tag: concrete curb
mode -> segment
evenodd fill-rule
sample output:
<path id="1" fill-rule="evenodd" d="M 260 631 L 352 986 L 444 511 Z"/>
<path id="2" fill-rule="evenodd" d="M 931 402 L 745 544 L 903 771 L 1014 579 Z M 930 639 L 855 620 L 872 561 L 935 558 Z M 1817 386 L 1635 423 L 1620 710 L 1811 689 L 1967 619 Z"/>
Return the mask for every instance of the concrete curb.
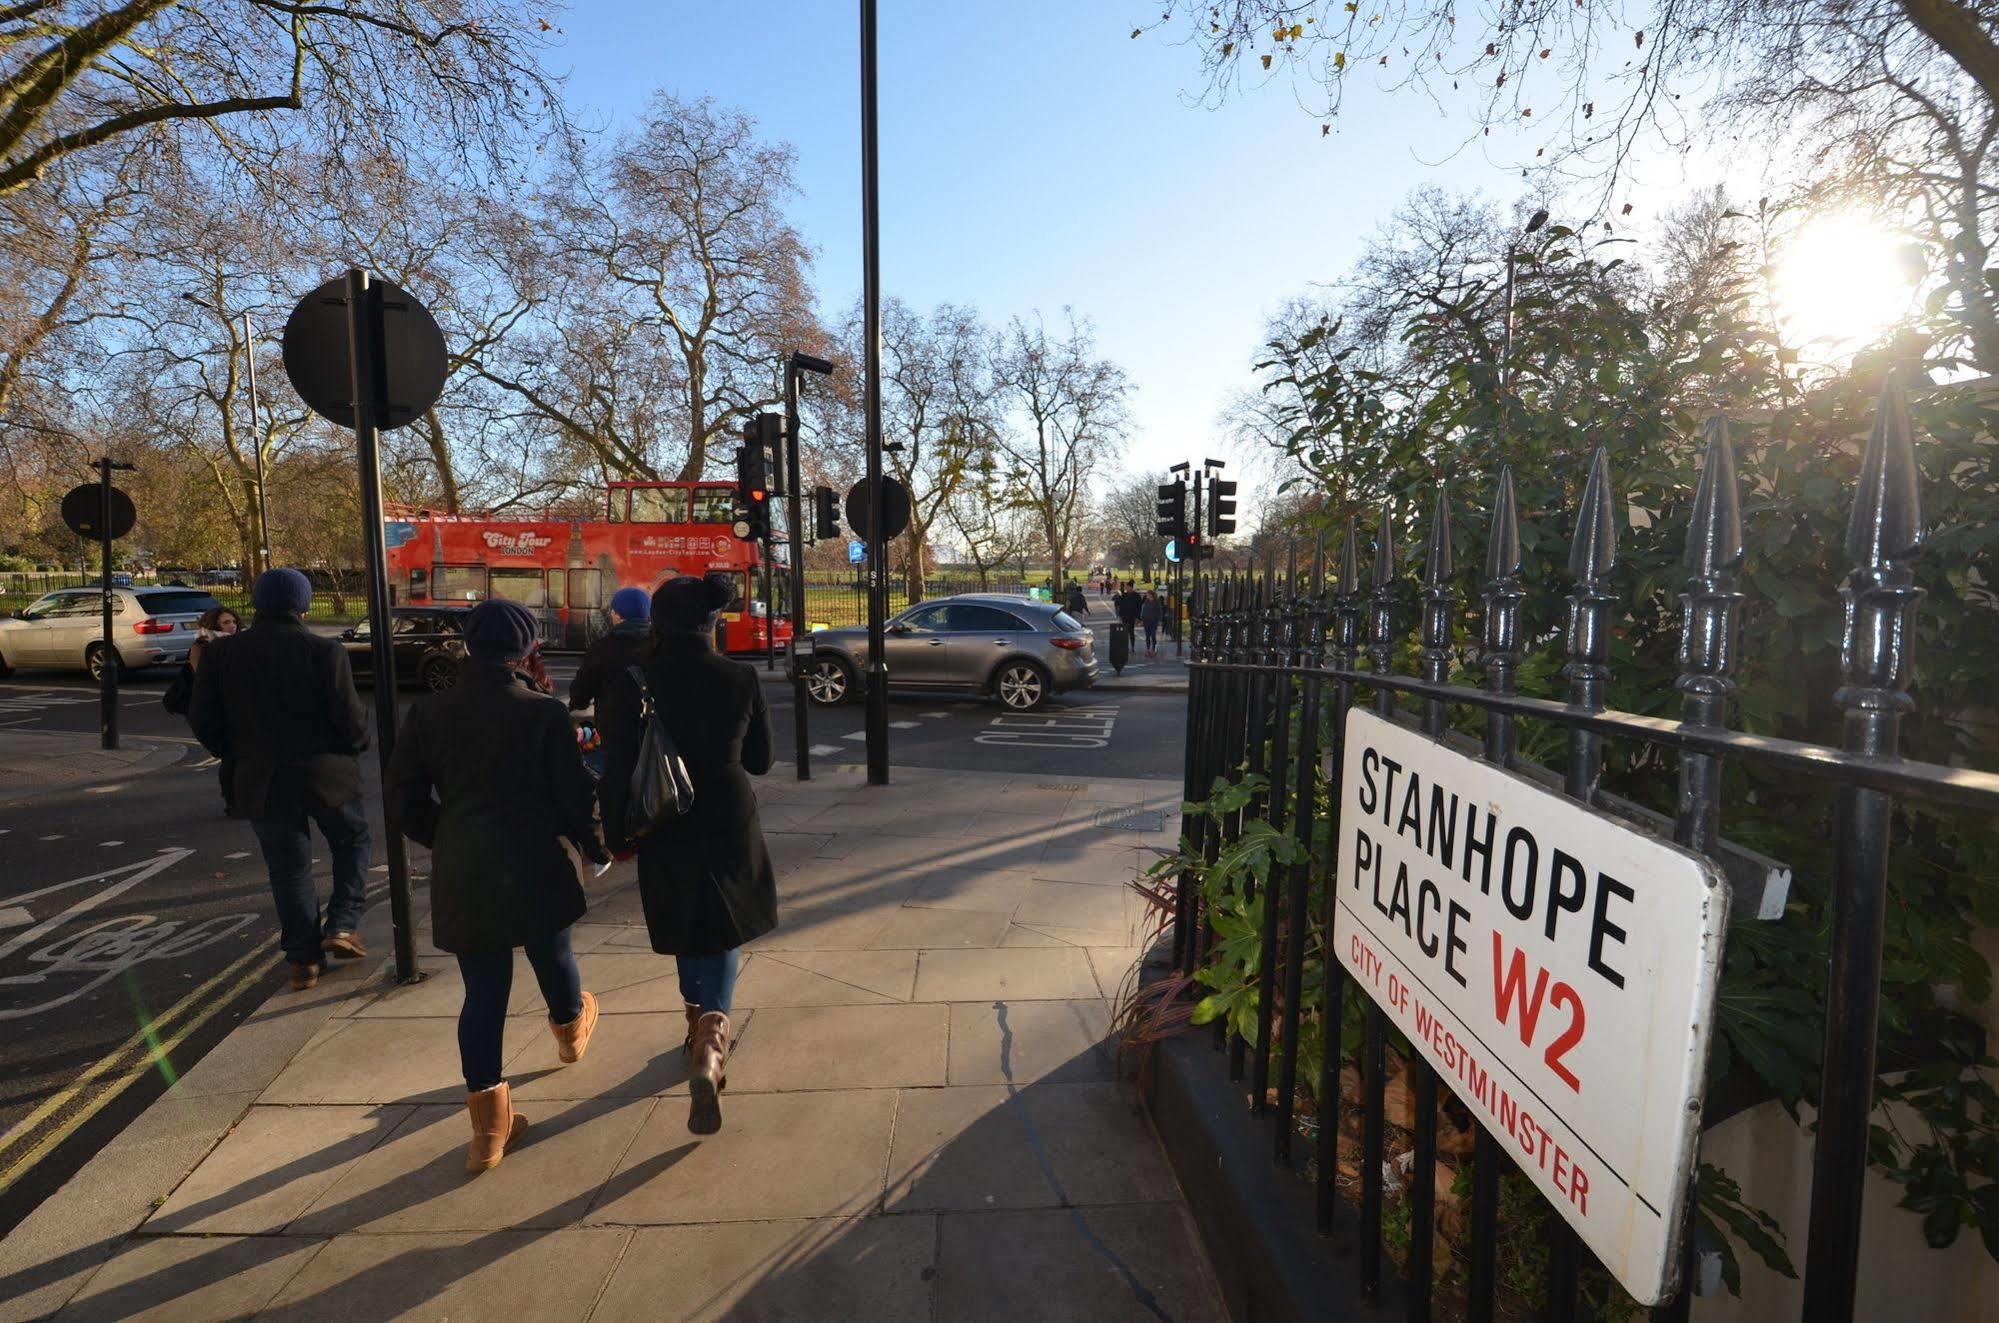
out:
<path id="1" fill-rule="evenodd" d="M 192 739 L 129 735 L 121 737 L 121 749 L 101 750 L 99 735 L 93 732 L 58 732 L 0 729 L 0 798 L 11 798 L 139 776 L 176 764 L 189 755 L 206 756 Z"/>

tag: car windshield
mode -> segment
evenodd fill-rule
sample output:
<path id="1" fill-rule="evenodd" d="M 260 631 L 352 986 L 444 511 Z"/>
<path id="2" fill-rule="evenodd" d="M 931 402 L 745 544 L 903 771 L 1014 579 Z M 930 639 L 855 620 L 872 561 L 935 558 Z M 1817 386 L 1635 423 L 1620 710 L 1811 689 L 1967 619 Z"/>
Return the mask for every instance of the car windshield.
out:
<path id="1" fill-rule="evenodd" d="M 140 599 L 143 608 L 150 616 L 190 614 L 197 615 L 222 605 L 211 594 L 195 591 L 178 592 L 169 591 L 143 594 Z"/>
<path id="2" fill-rule="evenodd" d="M 1059 611 L 1053 614 L 1052 620 L 1057 629 L 1063 632 L 1081 632 L 1084 628 L 1076 619 L 1064 611 Z"/>

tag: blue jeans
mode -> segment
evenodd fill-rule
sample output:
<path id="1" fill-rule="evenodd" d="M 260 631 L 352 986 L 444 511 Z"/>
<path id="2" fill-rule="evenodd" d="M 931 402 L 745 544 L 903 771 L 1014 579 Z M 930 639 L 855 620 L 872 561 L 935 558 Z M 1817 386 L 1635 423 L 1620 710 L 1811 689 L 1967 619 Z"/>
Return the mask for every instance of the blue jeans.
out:
<path id="1" fill-rule="evenodd" d="M 719 954 L 699 957 L 676 956 L 679 985 L 684 1002 L 698 1006 L 703 1011 L 731 1012 L 733 995 L 739 969 L 739 954 L 735 948 Z"/>
<path id="2" fill-rule="evenodd" d="M 1158 622 L 1144 623 L 1145 646 L 1148 652 L 1156 649 L 1159 626 Z"/>
<path id="3" fill-rule="evenodd" d="M 281 945 L 288 962 L 301 965 L 322 963 L 322 936 L 334 932 L 351 932 L 357 928 L 366 904 L 366 875 L 371 847 L 370 831 L 361 800 L 334 808 L 278 814 L 251 820 L 265 862 L 281 927 Z M 332 886 L 322 930 L 317 890 L 312 875 L 313 853 L 308 822 L 316 822 L 329 847 L 332 859 Z"/>
<path id="4" fill-rule="evenodd" d="M 504 1028 L 513 974 L 512 951 L 457 955 L 465 992 L 457 1027 L 462 1072 L 469 1092 L 490 1088 L 502 1082 Z M 522 947 L 535 974 L 552 1022 L 565 1024 L 575 1020 L 582 1011 L 581 976 L 572 951 L 570 929 L 564 929 Z"/>

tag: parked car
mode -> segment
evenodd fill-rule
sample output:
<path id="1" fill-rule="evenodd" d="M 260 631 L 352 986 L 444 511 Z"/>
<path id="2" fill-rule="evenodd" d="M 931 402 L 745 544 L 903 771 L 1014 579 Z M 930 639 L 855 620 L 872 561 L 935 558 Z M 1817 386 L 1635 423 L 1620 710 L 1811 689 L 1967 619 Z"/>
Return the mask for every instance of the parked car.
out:
<path id="1" fill-rule="evenodd" d="M 470 608 L 392 607 L 392 633 L 398 684 L 419 684 L 434 692 L 450 689 L 457 681 L 460 664 L 466 653 L 462 638 L 463 622 Z M 374 660 L 370 624 L 365 620 L 340 634 L 357 681 L 372 681 Z"/>
<path id="2" fill-rule="evenodd" d="M 23 667 L 87 671 L 95 679 L 101 679 L 105 656 L 101 618 L 104 590 L 94 587 L 63 589 L 48 593 L 10 619 L 0 620 L 0 679 Z M 134 669 L 183 663 L 196 636 L 199 616 L 220 604 L 208 592 L 190 588 L 114 586 L 110 593 L 113 600 L 113 638 L 123 668 Z"/>
<path id="3" fill-rule="evenodd" d="M 1098 673 L 1091 631 L 1055 604 L 999 594 L 967 594 L 923 602 L 890 619 L 883 650 L 892 691 L 956 690 L 992 694 L 1007 708 L 1021 712 L 1037 708 L 1055 693 L 1090 687 Z M 829 707 L 858 694 L 866 671 L 867 631 L 863 626 L 815 631 L 799 664 L 813 702 Z"/>

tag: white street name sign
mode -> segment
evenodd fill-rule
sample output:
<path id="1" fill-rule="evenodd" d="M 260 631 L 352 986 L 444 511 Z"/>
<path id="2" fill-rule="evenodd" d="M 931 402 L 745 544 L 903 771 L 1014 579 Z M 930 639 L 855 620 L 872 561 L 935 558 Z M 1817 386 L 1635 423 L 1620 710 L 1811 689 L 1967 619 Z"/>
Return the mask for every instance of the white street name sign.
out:
<path id="1" fill-rule="evenodd" d="M 1676 1288 L 1683 1207 L 1695 1147 L 1729 898 L 1718 871 L 1697 856 L 1357 707 L 1347 717 L 1340 797 L 1334 945 L 1345 968 L 1640 1304 L 1658 1303 Z"/>

